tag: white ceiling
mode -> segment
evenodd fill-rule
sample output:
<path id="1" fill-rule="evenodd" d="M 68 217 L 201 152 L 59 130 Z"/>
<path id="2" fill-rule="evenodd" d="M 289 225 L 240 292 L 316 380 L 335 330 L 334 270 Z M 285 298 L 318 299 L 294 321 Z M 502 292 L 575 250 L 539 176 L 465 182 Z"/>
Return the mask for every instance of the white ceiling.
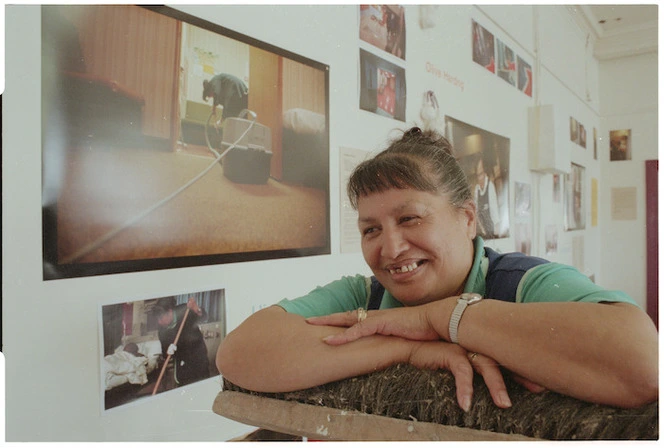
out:
<path id="1" fill-rule="evenodd" d="M 658 4 L 590 4 L 571 7 L 582 16 L 586 27 L 595 39 L 595 50 L 594 55 L 599 59 L 608 59 L 656 51 L 658 47 Z"/>
<path id="2" fill-rule="evenodd" d="M 597 22 L 603 33 L 621 33 L 636 28 L 640 28 L 652 26 L 657 26 L 658 12 L 658 5 L 636 4 L 630 5 L 589 5 L 588 7 Z"/>

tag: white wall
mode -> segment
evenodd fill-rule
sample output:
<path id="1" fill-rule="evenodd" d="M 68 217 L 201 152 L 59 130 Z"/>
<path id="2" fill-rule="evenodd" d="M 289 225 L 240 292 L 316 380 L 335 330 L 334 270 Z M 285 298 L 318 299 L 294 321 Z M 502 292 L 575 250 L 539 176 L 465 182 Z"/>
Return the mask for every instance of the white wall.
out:
<path id="1" fill-rule="evenodd" d="M 552 222 L 559 226 L 559 251 L 554 260 L 572 263 L 571 237 L 582 234 L 585 239 L 585 270 L 599 274 L 612 268 L 600 262 L 600 227 L 591 227 L 588 202 L 587 230 L 571 232 L 562 231 L 562 206 L 551 206 L 551 175 L 532 174 L 527 167 L 527 108 L 536 102 L 471 60 L 471 17 L 478 21 L 531 64 L 535 62 L 533 12 L 539 12 L 542 71 L 537 79 L 542 104 L 554 104 L 561 121 L 573 116 L 589 129 L 600 128 L 598 109 L 598 61 L 586 59 L 585 36 L 575 29 L 566 9 L 558 7 L 502 6 L 472 6 L 438 7 L 436 28 L 419 29 L 419 7 L 409 5 L 406 10 L 407 32 L 407 81 L 408 95 L 406 124 L 359 110 L 358 9 L 356 5 L 312 6 L 182 6 L 178 9 L 330 66 L 330 184 L 332 255 L 42 282 L 41 227 L 41 139 L 38 121 L 40 106 L 40 33 L 24 31 L 40 29 L 40 15 L 38 6 L 7 6 L 6 17 L 6 90 L 3 96 L 3 350 L 6 357 L 6 428 L 8 441 L 175 441 L 180 440 L 219 441 L 235 437 L 252 429 L 211 413 L 211 405 L 221 386 L 219 377 L 105 413 L 101 412 L 98 327 L 100 305 L 128 300 L 157 297 L 185 290 L 226 289 L 228 329 L 233 329 L 254 310 L 285 297 L 294 297 L 345 274 L 368 273 L 360 254 L 339 254 L 339 147 L 379 150 L 391 131 L 418 122 L 423 91 L 435 90 L 443 113 L 511 139 L 510 200 L 513 223 L 514 181 L 529 182 L 542 202 L 533 210 L 536 225 Z M 592 146 L 586 149 L 570 147 L 572 161 L 587 166 L 586 181 L 600 176 L 600 162 L 592 159 Z M 490 242 L 502 251 L 514 251 L 514 238 Z M 634 131 L 656 124 L 652 120 L 637 123 L 620 120 L 620 126 L 631 125 Z M 648 134 L 645 144 L 656 148 L 656 131 L 642 131 L 637 135 Z M 543 254 L 543 232 L 534 243 L 535 254 Z M 571 146 L 568 135 L 561 135 L 556 144 Z M 427 68 L 435 67 L 450 76 L 442 78 Z M 644 70 L 654 70 L 657 66 L 642 60 Z M 611 118 L 600 127 L 607 136 Z M 614 243 L 614 227 L 605 232 Z M 587 87 L 594 101 L 584 101 Z M 635 147 L 643 146 L 642 140 L 635 137 Z M 616 68 L 615 77 L 625 76 Z"/>
<path id="2" fill-rule="evenodd" d="M 625 290 L 645 308 L 646 302 L 646 216 L 645 203 L 646 195 L 651 193 L 645 191 L 645 160 L 658 159 L 658 60 L 656 52 L 602 62 L 600 69 L 600 94 L 602 98 L 601 117 L 601 168 L 600 201 L 602 205 L 600 218 L 603 223 L 601 239 L 605 244 L 600 245 L 601 259 L 601 282 L 608 288 Z M 611 188 L 636 187 L 637 207 L 636 220 L 611 220 Z M 632 161 L 611 161 L 609 157 L 609 131 L 630 128 L 632 137 Z"/>

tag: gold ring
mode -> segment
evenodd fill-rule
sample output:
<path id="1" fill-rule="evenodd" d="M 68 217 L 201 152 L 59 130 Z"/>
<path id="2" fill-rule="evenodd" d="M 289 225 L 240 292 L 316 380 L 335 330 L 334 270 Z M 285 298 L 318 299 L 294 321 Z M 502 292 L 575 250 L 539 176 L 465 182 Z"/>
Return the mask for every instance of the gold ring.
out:
<path id="1" fill-rule="evenodd" d="M 468 357 L 470 362 L 472 362 L 478 355 L 478 353 L 476 352 L 471 353 Z"/>
<path id="2" fill-rule="evenodd" d="M 358 315 L 357 320 L 358 323 L 364 321 L 367 317 L 367 311 L 363 308 L 359 307 L 357 311 L 358 311 Z"/>

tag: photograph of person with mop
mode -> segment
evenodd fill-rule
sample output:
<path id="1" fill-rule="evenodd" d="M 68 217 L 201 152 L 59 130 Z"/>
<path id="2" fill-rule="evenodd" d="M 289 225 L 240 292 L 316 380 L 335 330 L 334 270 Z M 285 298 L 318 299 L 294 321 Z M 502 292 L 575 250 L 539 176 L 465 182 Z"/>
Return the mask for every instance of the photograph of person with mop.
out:
<path id="1" fill-rule="evenodd" d="M 187 303 L 176 305 L 174 297 L 167 297 L 158 300 L 155 306 L 152 310 L 159 325 L 158 333 L 165 361 L 160 378 L 172 357 L 174 361 L 173 368 L 174 379 L 177 386 L 183 386 L 209 377 L 207 350 L 203 336 L 197 323 L 207 320 L 207 314 L 196 302 L 194 298 L 190 297 Z M 157 381 L 153 394 L 157 392 L 161 382 Z"/>

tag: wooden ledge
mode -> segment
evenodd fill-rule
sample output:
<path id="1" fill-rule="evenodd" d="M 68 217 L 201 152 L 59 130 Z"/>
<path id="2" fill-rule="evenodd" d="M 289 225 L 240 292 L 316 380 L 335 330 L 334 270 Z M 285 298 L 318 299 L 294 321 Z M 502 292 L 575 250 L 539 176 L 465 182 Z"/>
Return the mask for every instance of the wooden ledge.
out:
<path id="1" fill-rule="evenodd" d="M 223 390 L 216 397 L 213 404 L 213 411 L 219 415 L 245 424 L 278 432 L 300 436 L 315 440 L 360 441 L 531 441 L 540 440 L 516 434 L 506 434 L 439 424 L 406 420 L 362 413 L 357 411 L 337 409 L 247 394 L 242 392 Z"/>

